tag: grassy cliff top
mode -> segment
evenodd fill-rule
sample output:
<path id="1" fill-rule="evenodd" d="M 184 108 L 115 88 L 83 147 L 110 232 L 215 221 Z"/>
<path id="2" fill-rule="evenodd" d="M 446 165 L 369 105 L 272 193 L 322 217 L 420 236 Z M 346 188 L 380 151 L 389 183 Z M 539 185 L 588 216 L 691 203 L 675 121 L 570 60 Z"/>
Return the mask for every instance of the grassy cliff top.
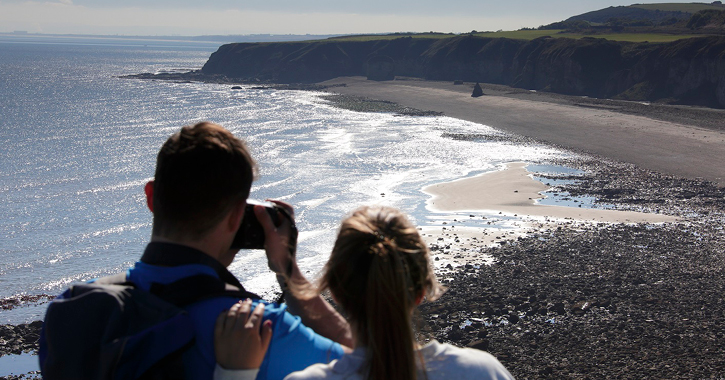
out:
<path id="1" fill-rule="evenodd" d="M 704 10 L 725 10 L 725 5 L 709 3 L 655 3 L 651 4 L 634 4 L 629 7 L 638 8 L 649 10 L 672 12 L 678 12 L 695 13 Z"/>
<path id="2" fill-rule="evenodd" d="M 532 40 L 541 37 L 547 36 L 559 38 L 565 38 L 580 39 L 586 37 L 591 37 L 602 38 L 614 41 L 641 42 L 669 42 L 677 40 L 700 36 L 703 35 L 687 34 L 676 35 L 672 34 L 648 33 L 614 33 L 593 35 L 585 33 L 581 33 L 567 32 L 563 30 L 520 30 L 516 31 L 477 32 L 469 34 L 480 37 L 499 38 L 505 38 L 525 40 Z M 437 33 L 411 33 L 409 34 L 399 33 L 384 35 L 356 35 L 330 38 L 329 41 L 357 41 L 390 40 L 405 37 L 428 39 L 439 39 L 448 38 L 456 36 L 455 34 Z"/>

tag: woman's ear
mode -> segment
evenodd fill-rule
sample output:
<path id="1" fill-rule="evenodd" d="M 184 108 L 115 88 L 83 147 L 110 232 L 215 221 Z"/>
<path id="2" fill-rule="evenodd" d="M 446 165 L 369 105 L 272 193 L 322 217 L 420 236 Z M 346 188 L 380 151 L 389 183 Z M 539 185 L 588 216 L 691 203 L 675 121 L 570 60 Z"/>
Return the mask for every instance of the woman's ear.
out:
<path id="1" fill-rule="evenodd" d="M 415 305 L 417 306 L 420 305 L 420 304 L 425 296 L 425 292 L 423 291 L 416 297 L 415 301 Z"/>
<path id="2" fill-rule="evenodd" d="M 147 182 L 145 186 L 144 190 L 146 197 L 147 206 L 152 213 L 153 213 L 153 199 L 154 185 L 154 181 L 152 180 L 148 182 Z"/>

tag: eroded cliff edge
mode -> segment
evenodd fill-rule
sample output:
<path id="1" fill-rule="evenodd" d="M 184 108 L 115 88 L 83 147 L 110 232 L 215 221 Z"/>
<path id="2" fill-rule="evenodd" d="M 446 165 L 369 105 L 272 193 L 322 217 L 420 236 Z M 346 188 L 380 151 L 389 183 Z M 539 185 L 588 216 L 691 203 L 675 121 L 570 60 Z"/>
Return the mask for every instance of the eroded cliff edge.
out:
<path id="1" fill-rule="evenodd" d="M 685 39 L 669 43 L 641 43 L 619 42 L 593 38 L 572 39 L 544 37 L 529 41 L 500 38 L 486 38 L 467 35 L 443 39 L 429 39 L 405 37 L 391 40 L 357 41 L 331 40 L 285 43 L 239 43 L 222 45 L 209 59 L 202 69 L 204 75 L 222 76 L 248 82 L 287 83 L 313 83 L 341 76 L 366 76 L 370 79 L 385 80 L 400 76 L 416 77 L 433 80 L 457 80 L 501 84 L 528 89 L 591 97 L 664 102 L 725 108 L 725 36 L 716 36 Z"/>

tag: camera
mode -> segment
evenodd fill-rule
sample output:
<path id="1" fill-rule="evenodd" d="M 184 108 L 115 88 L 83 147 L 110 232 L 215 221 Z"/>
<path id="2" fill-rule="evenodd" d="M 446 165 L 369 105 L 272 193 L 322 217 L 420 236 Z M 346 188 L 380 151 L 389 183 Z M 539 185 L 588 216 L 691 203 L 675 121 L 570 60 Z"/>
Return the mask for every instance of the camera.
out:
<path id="1" fill-rule="evenodd" d="M 292 223 L 292 219 L 287 210 L 280 206 L 270 202 L 264 202 L 248 199 L 245 210 L 244 216 L 230 249 L 264 249 L 265 235 L 263 227 L 255 215 L 254 208 L 257 205 L 263 205 L 270 216 L 275 226 L 281 225 L 284 217 Z M 294 231 L 294 223 L 292 227 Z"/>

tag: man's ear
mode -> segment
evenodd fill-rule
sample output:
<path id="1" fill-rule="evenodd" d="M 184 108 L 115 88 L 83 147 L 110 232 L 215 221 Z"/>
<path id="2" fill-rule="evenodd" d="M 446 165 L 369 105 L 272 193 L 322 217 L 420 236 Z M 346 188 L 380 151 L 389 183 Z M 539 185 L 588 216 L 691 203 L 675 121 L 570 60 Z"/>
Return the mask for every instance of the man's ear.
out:
<path id="1" fill-rule="evenodd" d="M 146 197 L 147 206 L 152 213 L 153 213 L 153 199 L 154 185 L 154 181 L 152 180 L 148 182 L 147 182 L 145 186 L 144 190 Z"/>
<path id="2" fill-rule="evenodd" d="M 230 231 L 236 232 L 239 228 L 241 224 L 242 220 L 244 216 L 246 205 L 246 200 L 244 200 L 239 202 L 235 205 L 231 211 L 228 221 L 228 226 Z"/>

